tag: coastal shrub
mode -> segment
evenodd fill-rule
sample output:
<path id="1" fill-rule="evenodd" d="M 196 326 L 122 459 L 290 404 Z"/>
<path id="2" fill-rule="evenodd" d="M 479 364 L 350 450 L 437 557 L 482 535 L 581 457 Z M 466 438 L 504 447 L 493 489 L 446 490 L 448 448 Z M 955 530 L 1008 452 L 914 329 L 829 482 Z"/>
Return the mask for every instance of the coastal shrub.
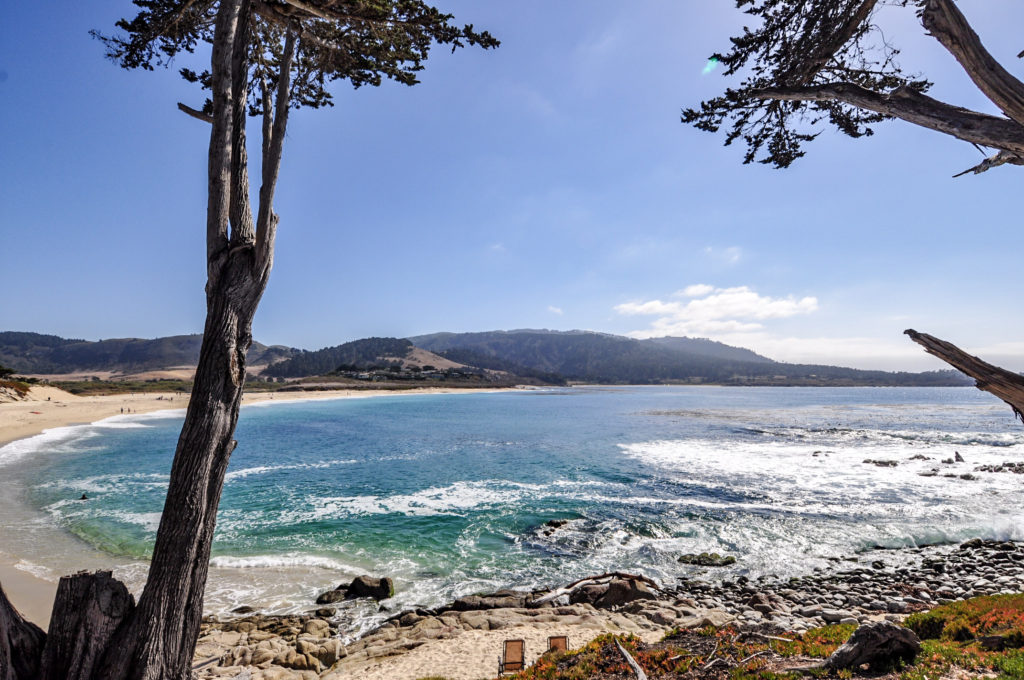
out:
<path id="1" fill-rule="evenodd" d="M 19 398 L 24 398 L 27 394 L 31 386 L 26 382 L 19 380 L 0 379 L 0 389 L 4 389 L 11 390 L 16 393 Z"/>
<path id="2" fill-rule="evenodd" d="M 985 636 L 1001 636 L 1008 647 L 1024 647 L 1024 594 L 983 596 L 940 606 L 928 612 L 914 614 L 907 618 L 905 625 L 923 639 L 939 639 L 963 642 Z"/>

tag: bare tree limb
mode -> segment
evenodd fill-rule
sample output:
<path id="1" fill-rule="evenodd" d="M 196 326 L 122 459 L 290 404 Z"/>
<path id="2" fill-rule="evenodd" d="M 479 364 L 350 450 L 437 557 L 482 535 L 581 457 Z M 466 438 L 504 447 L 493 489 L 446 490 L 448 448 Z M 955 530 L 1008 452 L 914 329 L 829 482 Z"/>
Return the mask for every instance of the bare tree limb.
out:
<path id="1" fill-rule="evenodd" d="M 262 167 L 262 183 L 259 196 L 259 203 L 256 227 L 256 263 L 261 269 L 261 275 L 266 276 L 272 263 L 273 253 L 273 241 L 276 229 L 277 218 L 273 211 L 273 199 L 280 166 L 290 104 L 291 66 L 296 48 L 296 29 L 289 29 L 286 34 L 274 109 L 274 116 L 269 143 L 266 145 Z M 265 101 L 264 107 L 269 106 L 269 102 Z"/>
<path id="2" fill-rule="evenodd" d="M 188 115 L 204 122 L 213 124 L 213 116 L 191 107 L 183 103 L 179 102 L 177 104 L 177 108 Z"/>
<path id="3" fill-rule="evenodd" d="M 282 0 L 287 4 L 318 18 L 330 21 L 336 18 L 336 17 L 323 11 L 312 5 L 301 0 Z"/>
<path id="4" fill-rule="evenodd" d="M 648 680 L 648 677 L 642 668 L 623 646 L 616 637 L 614 640 L 619 652 L 623 657 L 625 661 L 632 671 L 636 679 L 637 680 Z"/>
<path id="5" fill-rule="evenodd" d="M 1020 375 L 995 366 L 967 353 L 950 343 L 927 334 L 919 333 L 911 328 L 904 332 L 914 341 L 921 345 L 929 353 L 941 359 L 958 370 L 975 379 L 977 388 L 997 396 L 1009 405 L 1017 417 L 1024 421 L 1024 378 Z"/>
<path id="6" fill-rule="evenodd" d="M 926 30 L 942 44 L 956 59 L 977 87 L 1007 116 L 1018 123 L 1024 125 L 1024 83 L 1008 72 L 983 46 L 978 36 L 952 0 L 927 0 L 922 16 L 922 22 Z"/>
<path id="7" fill-rule="evenodd" d="M 952 176 L 955 178 L 971 173 L 978 174 L 1005 164 L 1024 165 L 1024 158 L 1014 153 L 1005 151 L 1000 151 L 995 154 L 985 159 L 980 163 Z"/>
<path id="8" fill-rule="evenodd" d="M 801 101 L 839 101 L 947 134 L 962 140 L 1018 154 L 1024 155 L 1024 127 L 1012 120 L 977 112 L 945 103 L 908 88 L 899 88 L 887 94 L 881 94 L 848 82 L 842 82 L 809 87 L 789 88 L 767 88 L 754 91 L 752 96 L 762 99 Z"/>

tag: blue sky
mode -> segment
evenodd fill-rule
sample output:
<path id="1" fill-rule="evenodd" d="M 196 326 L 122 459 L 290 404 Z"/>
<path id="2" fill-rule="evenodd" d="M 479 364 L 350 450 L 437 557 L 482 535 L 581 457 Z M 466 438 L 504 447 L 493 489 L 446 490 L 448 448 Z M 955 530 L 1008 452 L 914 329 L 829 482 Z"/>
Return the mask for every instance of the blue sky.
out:
<path id="1" fill-rule="evenodd" d="M 497 51 L 437 49 L 414 89 L 392 84 L 354 91 L 339 84 L 334 109 L 299 112 L 291 118 L 275 209 L 281 216 L 274 272 L 253 328 L 257 340 L 313 349 L 365 336 L 521 328 L 588 329 L 621 334 L 688 334 L 746 346 L 776 359 L 907 370 L 943 368 L 900 334 L 907 326 L 938 335 L 1010 368 L 1024 370 L 1024 319 L 1018 302 L 1024 234 L 1016 227 L 1022 170 L 1004 167 L 979 176 L 950 177 L 981 159 L 970 145 L 898 122 L 878 126 L 874 137 L 854 142 L 827 130 L 789 171 L 741 165 L 741 149 L 679 123 L 679 109 L 716 94 L 729 83 L 717 73 L 702 74 L 708 54 L 723 49 L 745 21 L 728 2 L 563 0 L 463 1 L 438 4 L 504 41 Z M 5 274 L 0 303 L 0 330 L 28 330 L 89 339 L 157 336 L 200 331 L 203 321 L 206 126 L 176 111 L 176 101 L 199 105 L 203 98 L 172 71 L 126 72 L 106 61 L 88 29 L 107 29 L 132 10 L 128 2 L 67 3 L 42 0 L 0 7 L 0 244 Z M 902 48 L 901 62 L 936 81 L 932 94 L 957 104 L 993 112 L 948 55 L 922 31 L 909 10 L 886 9 L 879 18 L 888 39 Z M 1024 6 L 1012 0 L 963 0 L 961 6 L 991 51 L 1016 73 Z"/>

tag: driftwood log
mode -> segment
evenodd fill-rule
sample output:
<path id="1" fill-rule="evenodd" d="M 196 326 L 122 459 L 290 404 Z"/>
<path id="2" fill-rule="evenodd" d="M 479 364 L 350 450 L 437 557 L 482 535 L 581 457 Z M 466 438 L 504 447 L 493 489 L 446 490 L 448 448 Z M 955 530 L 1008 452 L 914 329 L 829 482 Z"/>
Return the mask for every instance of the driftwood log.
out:
<path id="1" fill-rule="evenodd" d="M 1017 417 L 1024 421 L 1024 377 L 988 363 L 975 356 L 970 355 L 951 343 L 908 328 L 904 333 L 923 347 L 929 353 L 941 359 L 966 375 L 975 379 L 977 388 L 995 395 L 1009 405 Z"/>
<path id="2" fill-rule="evenodd" d="M 10 602 L 2 590 L 0 590 L 0 680 L 35 680 L 38 676 L 39 668 L 46 636 L 42 629 L 23 618 L 17 610 Z"/>
<path id="3" fill-rule="evenodd" d="M 642 668 L 617 639 L 614 640 L 618 650 L 623 657 L 626 663 L 630 668 L 635 676 L 636 680 L 648 680 L 648 677 Z"/>

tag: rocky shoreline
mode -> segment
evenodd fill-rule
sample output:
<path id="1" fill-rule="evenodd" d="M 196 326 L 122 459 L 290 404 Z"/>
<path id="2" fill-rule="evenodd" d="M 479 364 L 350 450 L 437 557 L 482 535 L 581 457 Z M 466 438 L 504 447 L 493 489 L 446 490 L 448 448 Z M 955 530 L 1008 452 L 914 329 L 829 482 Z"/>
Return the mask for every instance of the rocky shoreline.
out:
<path id="1" fill-rule="evenodd" d="M 552 590 L 527 592 L 507 590 L 487 595 L 464 597 L 442 608 L 399 612 L 367 635 L 345 644 L 329 607 L 301 616 L 246 616 L 228 621 L 205 620 L 196 657 L 199 677 L 248 677 L 254 680 L 303 680 L 372 677 L 371 669 L 430 646 L 447 666 L 408 676 L 414 678 L 435 675 L 457 678 L 493 677 L 492 662 L 501 640 L 531 634 L 540 641 L 545 630 L 569 631 L 573 648 L 605 632 L 633 633 L 655 641 L 670 630 L 732 625 L 742 631 L 770 634 L 802 631 L 835 623 L 864 623 L 881 620 L 898 621 L 908 614 L 951 601 L 989 594 L 1024 591 L 1024 543 L 972 540 L 956 546 L 938 546 L 893 550 L 876 550 L 836 561 L 829 568 L 786 580 L 739 578 L 715 580 L 715 568 L 704 569 L 701 578 L 680 578 L 676 583 L 659 585 L 642 576 L 618 573 L 601 575 Z M 468 659 L 450 658 L 439 645 L 494 630 L 496 645 L 483 651 L 488 665 L 477 670 Z"/>

